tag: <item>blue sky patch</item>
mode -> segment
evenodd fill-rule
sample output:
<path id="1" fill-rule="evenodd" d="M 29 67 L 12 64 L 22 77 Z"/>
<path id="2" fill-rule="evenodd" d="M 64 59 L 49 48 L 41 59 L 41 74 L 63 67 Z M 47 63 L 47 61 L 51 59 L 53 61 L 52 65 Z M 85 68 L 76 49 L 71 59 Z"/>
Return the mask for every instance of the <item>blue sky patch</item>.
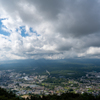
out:
<path id="1" fill-rule="evenodd" d="M 35 32 L 31 26 L 30 28 L 30 32 L 33 33 L 34 33 L 38 36 L 40 36 L 36 31 Z"/>
<path id="2" fill-rule="evenodd" d="M 21 33 L 22 37 L 26 37 L 29 36 L 27 32 L 26 34 L 26 31 L 25 26 L 20 26 Z M 15 30 L 18 32 L 18 29 Z"/>
<path id="3" fill-rule="evenodd" d="M 2 29 L 3 27 L 7 29 L 3 24 L 2 26 L 2 20 L 6 20 L 4 19 L 0 19 L 0 34 L 2 34 L 8 36 L 10 35 L 10 33 L 5 31 Z"/>
<path id="4" fill-rule="evenodd" d="M 26 32 L 25 26 L 20 26 L 21 33 L 22 37 L 26 37 L 30 35 Z M 29 29 L 30 33 L 33 33 L 37 35 L 35 36 L 39 36 L 41 35 L 37 34 L 37 32 L 32 29 L 34 28 L 30 27 Z M 18 32 L 18 28 L 17 27 L 16 32 Z"/>
<path id="5" fill-rule="evenodd" d="M 30 27 L 30 32 L 33 33 L 34 33 L 33 29 L 34 28 Z"/>

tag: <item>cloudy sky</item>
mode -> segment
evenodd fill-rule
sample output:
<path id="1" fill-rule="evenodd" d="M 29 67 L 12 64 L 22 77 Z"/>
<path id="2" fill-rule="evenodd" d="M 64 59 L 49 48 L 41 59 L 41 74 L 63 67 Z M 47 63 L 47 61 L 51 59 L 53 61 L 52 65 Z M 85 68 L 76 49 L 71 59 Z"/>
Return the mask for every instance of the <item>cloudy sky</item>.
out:
<path id="1" fill-rule="evenodd" d="M 0 60 L 15 59 L 37 59 L 41 58 L 50 59 L 54 59 L 75 58 L 100 58 L 100 0 L 0 0 Z"/>

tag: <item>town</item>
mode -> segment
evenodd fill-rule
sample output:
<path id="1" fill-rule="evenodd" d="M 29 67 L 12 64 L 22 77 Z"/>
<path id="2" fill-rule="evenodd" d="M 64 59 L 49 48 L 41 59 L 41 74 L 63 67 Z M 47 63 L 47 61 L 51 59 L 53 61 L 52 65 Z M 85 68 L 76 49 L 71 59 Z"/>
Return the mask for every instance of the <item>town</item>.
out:
<path id="1" fill-rule="evenodd" d="M 93 71 L 91 72 L 86 72 L 86 75 L 78 78 L 77 79 L 67 78 L 63 77 L 65 76 L 60 76 L 59 78 L 59 82 L 55 82 L 57 81 L 57 79 L 56 77 L 52 77 L 49 75 L 41 75 L 34 73 L 33 75 L 29 75 L 25 73 L 18 73 L 13 70 L 4 70 L 0 71 L 0 87 L 5 89 L 9 91 L 13 91 L 16 95 L 21 96 L 32 94 L 36 94 L 40 95 L 45 94 L 43 95 L 54 94 L 60 95 L 62 93 L 69 92 L 78 93 L 82 94 L 86 92 L 87 93 L 89 93 L 95 95 L 99 95 L 100 93 L 100 72 Z M 51 81 L 50 82 L 46 80 L 56 80 L 56 81 L 53 82 Z"/>

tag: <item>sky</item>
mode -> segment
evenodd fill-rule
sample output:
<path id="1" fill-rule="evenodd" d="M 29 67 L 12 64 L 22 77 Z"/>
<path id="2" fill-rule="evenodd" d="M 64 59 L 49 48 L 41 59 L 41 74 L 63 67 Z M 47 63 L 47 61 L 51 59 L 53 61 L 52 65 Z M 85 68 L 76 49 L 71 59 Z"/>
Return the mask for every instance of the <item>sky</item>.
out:
<path id="1" fill-rule="evenodd" d="M 100 58 L 100 0 L 0 0 L 0 60 L 8 60 L 29 59 L 57 59 L 76 58 Z"/>

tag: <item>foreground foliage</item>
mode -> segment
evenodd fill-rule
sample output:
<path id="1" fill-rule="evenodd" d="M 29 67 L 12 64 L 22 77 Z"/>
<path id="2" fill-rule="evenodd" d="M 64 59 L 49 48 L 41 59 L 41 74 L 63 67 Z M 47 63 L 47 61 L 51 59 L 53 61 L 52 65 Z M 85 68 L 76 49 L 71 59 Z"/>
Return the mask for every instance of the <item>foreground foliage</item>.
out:
<path id="1" fill-rule="evenodd" d="M 19 97 L 18 97 L 12 92 L 8 92 L 4 89 L 0 88 L 0 100 L 26 100 L 24 99 L 23 99 Z"/>
<path id="2" fill-rule="evenodd" d="M 85 94 L 80 94 L 68 93 L 64 93 L 59 96 L 55 94 L 53 95 L 48 95 L 46 96 L 42 95 L 44 96 L 35 95 L 31 95 L 30 97 L 26 99 L 18 97 L 14 94 L 12 92 L 8 92 L 4 89 L 0 88 L 0 100 L 100 100 L 100 96 L 94 96 L 91 94 L 83 93 Z"/>

